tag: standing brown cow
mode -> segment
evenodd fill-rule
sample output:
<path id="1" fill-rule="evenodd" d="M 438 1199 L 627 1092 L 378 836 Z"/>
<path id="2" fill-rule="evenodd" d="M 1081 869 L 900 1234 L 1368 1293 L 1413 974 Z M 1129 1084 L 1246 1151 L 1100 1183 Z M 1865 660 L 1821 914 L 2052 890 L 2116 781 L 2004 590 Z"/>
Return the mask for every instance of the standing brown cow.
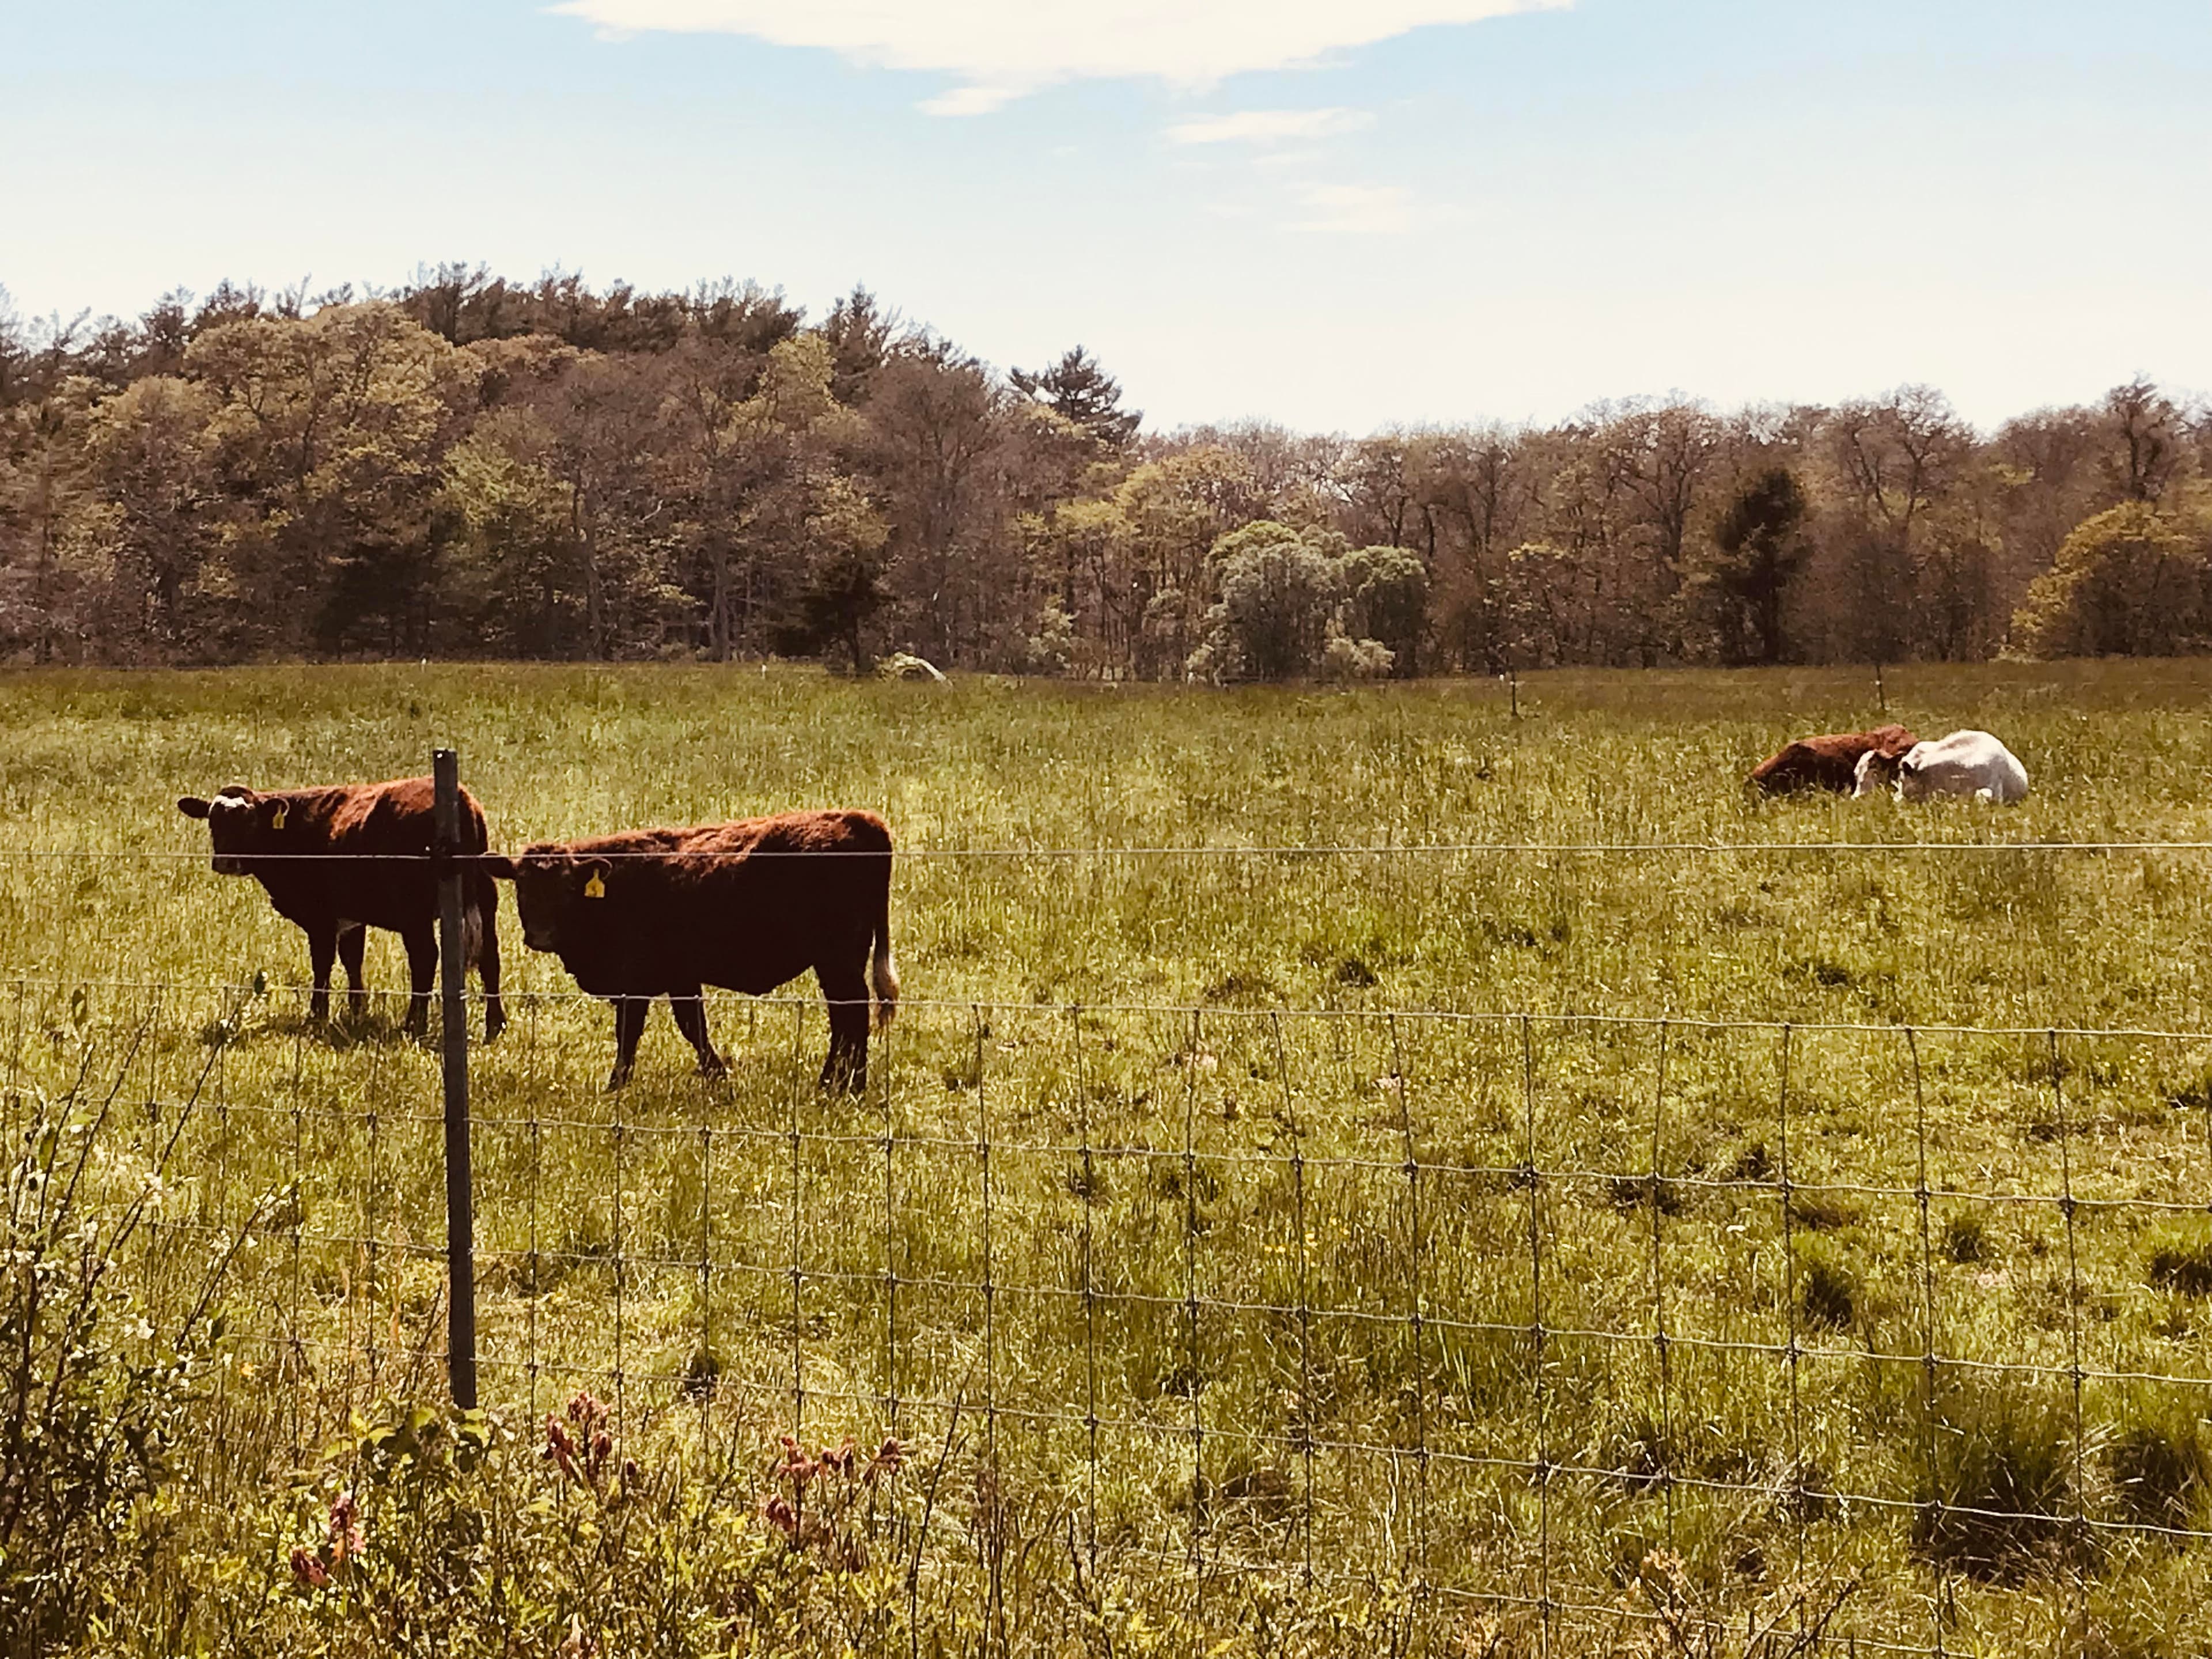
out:
<path id="1" fill-rule="evenodd" d="M 434 781 L 422 777 L 378 783 L 344 785 L 266 793 L 234 784 L 210 799 L 186 796 L 177 802 L 180 812 L 209 823 L 216 873 L 252 877 L 261 884 L 276 910 L 308 935 L 313 973 L 312 1018 L 326 1021 L 333 958 L 345 965 L 353 1006 L 363 1007 L 368 994 L 362 967 L 367 928 L 374 927 L 399 933 L 408 957 L 412 993 L 405 1028 L 418 1035 L 427 1029 L 428 1005 L 438 965 L 436 877 L 428 860 L 433 840 Z M 487 872 L 472 866 L 464 876 L 465 957 L 479 972 L 485 996 L 487 1041 L 505 1026 L 496 922 L 498 890 Z M 475 799 L 463 790 L 459 853 L 480 854 L 489 844 L 484 817 Z"/>
<path id="2" fill-rule="evenodd" d="M 490 855 L 482 864 L 495 876 L 514 881 L 526 945 L 557 955 L 584 992 L 615 1004 L 617 1054 L 607 1088 L 618 1089 L 629 1079 L 651 1002 L 664 994 L 705 1076 L 720 1076 L 726 1068 L 709 1040 L 702 993 L 706 985 L 763 995 L 812 968 L 829 1009 L 831 1042 L 821 1083 L 856 1091 L 865 1088 L 872 976 L 878 1026 L 890 1022 L 899 991 L 887 920 L 893 848 L 886 824 L 867 811 L 808 811 L 687 829 L 645 829 L 576 842 L 535 843 L 513 860 Z"/>
<path id="3" fill-rule="evenodd" d="M 1747 783 L 1769 795 L 1818 788 L 1844 793 L 1853 791 L 1859 757 L 1870 752 L 1893 759 L 1904 754 L 1917 741 L 1913 734 L 1905 727 L 1892 723 L 1867 732 L 1823 734 L 1795 740 L 1759 764 L 1748 777 Z"/>

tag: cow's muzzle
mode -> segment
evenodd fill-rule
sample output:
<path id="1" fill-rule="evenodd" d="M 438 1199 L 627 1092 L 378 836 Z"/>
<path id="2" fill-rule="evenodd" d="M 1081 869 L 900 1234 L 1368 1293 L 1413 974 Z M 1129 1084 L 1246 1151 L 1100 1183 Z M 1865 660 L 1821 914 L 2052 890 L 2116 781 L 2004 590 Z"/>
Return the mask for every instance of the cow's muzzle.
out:
<path id="1" fill-rule="evenodd" d="M 212 860 L 212 868 L 216 874 L 230 876 L 243 876 L 249 873 L 246 860 L 242 856 L 233 854 L 216 854 Z"/>

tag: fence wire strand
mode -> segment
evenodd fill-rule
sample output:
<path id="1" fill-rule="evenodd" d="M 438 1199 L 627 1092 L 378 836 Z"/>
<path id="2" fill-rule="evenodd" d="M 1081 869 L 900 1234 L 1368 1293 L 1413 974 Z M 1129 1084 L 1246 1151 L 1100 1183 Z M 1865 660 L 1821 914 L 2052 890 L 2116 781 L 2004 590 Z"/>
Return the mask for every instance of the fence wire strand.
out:
<path id="1" fill-rule="evenodd" d="M 819 1004 L 764 999 L 729 1084 L 679 1080 L 643 1064 L 631 1089 L 592 1102 L 603 1036 L 574 997 L 521 995 L 520 1020 L 477 1080 L 487 1393 L 538 1418 L 542 1388 L 604 1389 L 625 1421 L 695 1412 L 699 1455 L 774 1424 L 803 1443 L 866 1425 L 954 1458 L 908 1547 L 957 1536 L 982 1573 L 985 1652 L 1011 1650 L 1022 1482 L 1064 1448 L 1066 1553 L 1080 1583 L 1148 1551 L 1176 1568 L 1195 1611 L 1214 1607 L 1228 1574 L 1264 1571 L 1303 1592 L 1388 1574 L 1407 1592 L 1409 1629 L 1431 1632 L 1462 1603 L 1525 1614 L 1540 1652 L 1573 1651 L 1575 1620 L 1631 1617 L 1597 1562 L 1596 1509 L 1641 1503 L 1669 1555 L 1710 1546 L 1709 1504 L 1774 1518 L 1798 1585 L 1832 1577 L 1863 1524 L 1925 1540 L 1966 1524 L 2063 1529 L 2071 1623 L 2091 1639 L 2098 1551 L 2130 1541 L 2212 1546 L 2202 1514 L 2116 1509 L 2097 1492 L 2104 1392 L 2125 1387 L 2212 1401 L 2212 1368 L 2087 1330 L 2124 1229 L 2205 1214 L 2212 1109 L 2177 1094 L 2170 1187 L 2087 1155 L 2106 1089 L 2090 1053 L 2208 1042 L 2197 1034 L 1624 1018 L 1520 1011 L 1479 1020 L 1407 1010 L 1310 1011 L 913 1004 L 873 1049 L 866 1093 L 850 1103 L 816 1090 Z M 434 1376 L 444 1253 L 422 1195 L 436 1124 L 428 1060 L 390 1040 L 332 1045 L 236 986 L 96 987 L 69 1024 L 58 984 L 19 978 L 10 1000 L 6 1120 L 19 1155 L 28 1119 L 77 1109 L 92 1147 L 173 1169 L 180 1196 L 138 1243 L 149 1283 L 189 1301 L 169 1263 L 204 1258 L 248 1220 L 270 1266 L 232 1340 L 287 1383 L 279 1432 L 308 1458 L 352 1402 Z M 1937 1480 L 1955 1391 L 1974 1377 L 2044 1390 L 2066 1421 L 2063 1496 L 2029 1505 L 1978 1501 Z M 1948 1225 L 1970 1209 L 2060 1220 L 2066 1310 L 2047 1329 L 1973 1328 L 1946 1301 Z M 1808 1301 L 1821 1206 L 1849 1201 L 1864 1227 L 1894 1226 L 1893 1319 L 1848 1330 Z M 2000 1055 L 2002 1099 L 2047 1103 L 2008 1128 L 2019 1155 L 1973 1185 L 1949 1164 L 1954 1085 L 1930 1043 Z M 1730 1464 L 1687 1449 L 1708 1429 L 1686 1391 L 1734 1388 L 1781 1385 L 1778 1465 Z M 1926 1623 L 1849 1631 L 1864 1651 L 1963 1651 L 1959 1594 L 1972 1578 L 1938 1550 L 1918 1559 Z M 1898 1367 L 1899 1468 L 1917 1463 L 1917 1487 L 1839 1441 L 1824 1401 Z M 1689 1149 L 1711 1099 L 1774 1133 L 1772 1167 L 1715 1168 Z M 1783 1255 L 1708 1307 L 1697 1276 L 1727 1272 L 1732 1215 Z M 1823 1078 L 1848 1077 L 1894 1129 L 1827 1136 Z M 1645 1366 L 1653 1433 L 1639 1452 L 1604 1437 Z M 1587 1123 L 1598 1063 L 1623 1100 L 1612 1149 Z M 1147 1521 L 1130 1507 L 1171 1468 L 1181 1486 Z M 1802 1601 L 1785 1617 L 1807 1643 L 1825 1615 Z"/>
<path id="2" fill-rule="evenodd" d="M 1632 842 L 1519 841 L 1320 844 L 1287 844 L 897 847 L 893 856 L 901 860 L 1091 860 L 1116 859 L 1328 860 L 1457 857 L 1486 854 L 1577 857 L 1941 854 L 2105 854 L 2135 852 L 2185 853 L 2212 851 L 2212 840 L 2152 839 L 1993 841 L 1859 840 L 1736 842 L 1711 839 Z M 207 848 L 172 849 L 0 847 L 0 860 L 201 863 L 210 857 Z M 428 865 L 434 860 L 430 853 L 276 853 L 256 851 L 238 855 L 256 864 L 344 861 L 382 865 Z M 709 863 L 783 859 L 881 858 L 880 852 L 838 848 L 762 848 L 735 852 L 686 853 L 685 857 Z M 590 857 L 611 862 L 663 860 L 666 852 L 592 848 Z M 501 855 L 460 854 L 452 862 L 471 866 Z"/>

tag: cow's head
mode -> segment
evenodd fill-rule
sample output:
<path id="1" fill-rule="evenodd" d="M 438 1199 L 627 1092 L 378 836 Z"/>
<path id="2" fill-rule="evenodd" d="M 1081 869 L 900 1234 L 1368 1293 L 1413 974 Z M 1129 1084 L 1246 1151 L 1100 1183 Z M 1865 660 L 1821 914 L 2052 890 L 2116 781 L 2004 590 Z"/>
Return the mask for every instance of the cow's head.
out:
<path id="1" fill-rule="evenodd" d="M 249 860 L 252 854 L 285 851 L 283 838 L 287 806 L 282 797 L 268 797 L 242 785 L 224 787 L 211 800 L 196 797 L 180 798 L 176 805 L 185 816 L 207 821 L 213 848 L 212 866 L 216 873 L 243 876 L 252 872 Z"/>
<path id="2" fill-rule="evenodd" d="M 537 843 L 515 858 L 488 854 L 482 865 L 494 878 L 513 881 L 526 944 L 534 951 L 557 951 L 569 918 L 579 907 L 605 899 L 613 876 L 611 861 L 603 857 L 584 856 L 556 843 Z"/>
<path id="3" fill-rule="evenodd" d="M 1887 788 L 1896 776 L 1900 757 L 1878 750 L 1869 750 L 1860 757 L 1855 766 L 1853 799 L 1872 797 Z"/>

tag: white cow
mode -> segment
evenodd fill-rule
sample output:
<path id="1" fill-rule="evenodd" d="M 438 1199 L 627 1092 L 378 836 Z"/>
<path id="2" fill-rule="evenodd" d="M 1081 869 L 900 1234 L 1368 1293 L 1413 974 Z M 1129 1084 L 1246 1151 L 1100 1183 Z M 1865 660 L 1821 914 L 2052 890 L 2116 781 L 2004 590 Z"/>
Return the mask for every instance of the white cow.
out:
<path id="1" fill-rule="evenodd" d="M 1944 794 L 2010 805 L 2026 798 L 2029 786 L 2025 767 L 2000 740 L 1984 732 L 1962 729 L 1938 740 L 1918 742 L 1897 762 L 1895 794 L 1899 802 L 1917 801 Z"/>

